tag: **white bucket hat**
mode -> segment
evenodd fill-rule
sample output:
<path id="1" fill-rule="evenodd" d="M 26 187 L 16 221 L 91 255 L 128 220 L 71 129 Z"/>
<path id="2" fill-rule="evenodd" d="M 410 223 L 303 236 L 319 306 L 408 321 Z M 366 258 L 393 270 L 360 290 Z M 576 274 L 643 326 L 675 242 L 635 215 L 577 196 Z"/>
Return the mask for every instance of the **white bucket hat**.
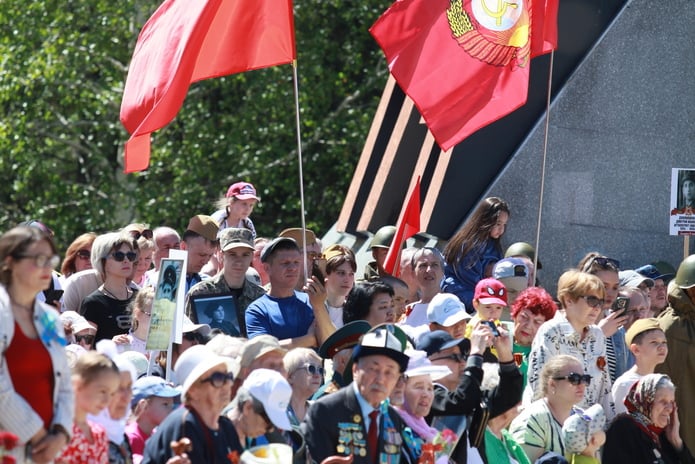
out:
<path id="1" fill-rule="evenodd" d="M 181 393 L 181 397 L 184 398 L 189 388 L 206 372 L 216 366 L 223 365 L 226 372 L 231 372 L 233 367 L 230 358 L 223 357 L 216 354 L 204 345 L 194 345 L 183 352 L 179 357 L 176 363 L 175 368 L 176 378 L 182 384 Z"/>

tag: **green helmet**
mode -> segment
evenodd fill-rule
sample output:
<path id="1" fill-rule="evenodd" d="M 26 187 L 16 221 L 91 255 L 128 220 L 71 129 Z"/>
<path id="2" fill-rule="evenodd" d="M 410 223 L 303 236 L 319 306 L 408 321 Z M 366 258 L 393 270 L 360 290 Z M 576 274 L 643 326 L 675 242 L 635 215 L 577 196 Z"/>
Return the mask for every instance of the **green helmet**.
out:
<path id="1" fill-rule="evenodd" d="M 536 252 L 534 247 L 528 243 L 524 242 L 516 242 L 508 247 L 505 253 L 504 257 L 506 258 L 520 256 L 525 256 L 534 261 Z"/>
<path id="2" fill-rule="evenodd" d="M 695 286 L 695 254 L 689 256 L 681 262 L 678 268 L 675 278 L 675 282 L 678 287 L 685 289 L 690 288 Z"/>
<path id="3" fill-rule="evenodd" d="M 374 235 L 370 243 L 369 248 L 370 250 L 375 247 L 386 248 L 390 248 L 392 242 L 396 232 L 396 226 L 387 225 L 380 228 L 377 231 Z"/>

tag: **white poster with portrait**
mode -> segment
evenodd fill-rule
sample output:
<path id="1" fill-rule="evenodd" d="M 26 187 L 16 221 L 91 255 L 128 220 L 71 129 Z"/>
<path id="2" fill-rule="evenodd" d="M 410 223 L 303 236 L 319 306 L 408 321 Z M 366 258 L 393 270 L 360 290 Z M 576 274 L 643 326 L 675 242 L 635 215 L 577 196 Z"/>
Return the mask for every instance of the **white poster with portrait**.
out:
<path id="1" fill-rule="evenodd" d="M 671 196 L 670 229 L 670 235 L 695 235 L 695 168 L 672 168 Z"/>
<path id="2" fill-rule="evenodd" d="M 162 259 L 152 308 L 149 331 L 146 346 L 146 350 L 167 350 L 175 332 L 177 310 L 177 295 L 180 291 L 180 283 L 185 277 L 184 259 Z"/>

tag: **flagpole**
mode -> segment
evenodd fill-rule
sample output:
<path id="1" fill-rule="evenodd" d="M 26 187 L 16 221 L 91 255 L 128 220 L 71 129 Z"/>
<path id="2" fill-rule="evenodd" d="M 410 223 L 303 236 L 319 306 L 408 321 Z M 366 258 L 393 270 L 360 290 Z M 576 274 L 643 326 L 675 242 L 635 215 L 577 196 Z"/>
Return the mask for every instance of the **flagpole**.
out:
<path id="1" fill-rule="evenodd" d="M 541 179 L 539 203 L 537 228 L 535 242 L 534 272 L 533 279 L 535 283 L 538 264 L 540 234 L 542 218 L 542 214 L 544 190 L 548 143 L 550 111 L 550 105 L 552 89 L 553 64 L 554 60 L 554 49 L 550 55 L 548 86 L 546 104 L 546 113 L 544 133 L 543 153 L 542 160 Z"/>
<path id="2" fill-rule="evenodd" d="M 303 181 L 303 161 L 301 141 L 300 116 L 298 80 L 297 65 L 297 61 L 295 58 L 292 62 L 293 78 L 294 89 L 295 111 L 296 132 L 299 176 L 300 207 L 301 209 L 301 223 L 303 238 L 304 250 L 301 250 L 305 256 L 307 242 L 305 212 L 304 194 Z M 307 280 L 310 277 L 308 271 L 306 260 L 304 256 L 303 263 L 304 275 Z M 306 281 L 301 284 L 304 285 Z"/>

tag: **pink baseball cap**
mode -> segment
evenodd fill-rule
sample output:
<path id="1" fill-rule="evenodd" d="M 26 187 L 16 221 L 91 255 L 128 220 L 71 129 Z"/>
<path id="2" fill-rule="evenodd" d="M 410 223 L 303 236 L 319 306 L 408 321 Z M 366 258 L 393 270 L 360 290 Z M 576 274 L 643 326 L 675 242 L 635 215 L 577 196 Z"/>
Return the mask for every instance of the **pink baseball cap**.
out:
<path id="1" fill-rule="evenodd" d="M 260 199 L 257 195 L 255 187 L 251 184 L 247 182 L 238 182 L 230 186 L 226 194 L 227 198 L 231 197 L 235 197 L 240 200 L 254 199 L 260 201 Z"/>
<path id="2" fill-rule="evenodd" d="M 492 278 L 487 278 L 477 282 L 475 289 L 474 300 L 478 300 L 481 304 L 496 304 L 504 306 L 508 306 L 507 299 L 507 290 L 503 283 L 496 279 Z"/>

